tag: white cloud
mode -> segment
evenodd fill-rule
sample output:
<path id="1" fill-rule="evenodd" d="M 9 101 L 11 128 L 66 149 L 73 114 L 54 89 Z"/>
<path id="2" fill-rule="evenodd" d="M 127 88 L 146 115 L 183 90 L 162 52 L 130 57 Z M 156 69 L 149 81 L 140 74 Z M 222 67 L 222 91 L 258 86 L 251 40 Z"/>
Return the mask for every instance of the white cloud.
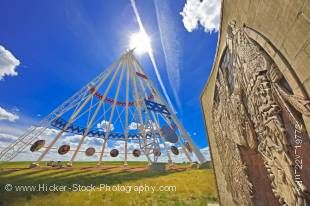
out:
<path id="1" fill-rule="evenodd" d="M 201 153 L 203 154 L 206 159 L 206 160 L 210 161 L 211 160 L 210 153 L 208 145 L 207 147 L 200 149 Z"/>
<path id="2" fill-rule="evenodd" d="M 19 120 L 19 116 L 15 114 L 9 112 L 4 109 L 5 108 L 0 107 L 0 120 L 7 120 L 11 122 L 13 122 L 17 120 L 18 118 Z M 0 71 L 1 73 L 1 69 Z"/>
<path id="3" fill-rule="evenodd" d="M 210 151 L 208 145 L 207 147 L 201 148 L 200 151 L 207 161 L 211 161 Z M 193 157 L 192 160 L 195 161 L 199 162 L 199 161 L 194 153 L 191 153 L 192 157 Z"/>
<path id="4" fill-rule="evenodd" d="M 144 125 L 144 128 L 145 132 L 150 132 L 152 129 L 155 130 L 157 129 L 157 127 L 155 123 L 152 121 L 150 119 L 146 125 Z"/>
<path id="5" fill-rule="evenodd" d="M 0 133 L 0 145 L 6 144 L 6 143 L 8 144 L 12 142 L 17 139 L 17 137 L 13 135 L 5 133 Z"/>
<path id="6" fill-rule="evenodd" d="M 135 122 L 131 122 L 129 126 L 128 127 L 129 130 L 137 130 L 140 124 Z"/>
<path id="7" fill-rule="evenodd" d="M 46 128 L 44 132 L 44 135 L 47 136 L 53 136 L 57 135 L 60 131 L 59 129 L 50 128 Z"/>
<path id="8" fill-rule="evenodd" d="M 16 67 L 20 65 L 20 61 L 14 57 L 12 53 L 4 48 L 4 47 L 0 45 L 0 80 L 4 78 L 4 76 L 17 76 Z"/>
<path id="9" fill-rule="evenodd" d="M 109 121 L 104 120 L 102 121 L 101 122 L 97 124 L 97 128 L 100 129 L 102 129 L 105 133 L 107 131 L 110 126 L 110 131 L 113 131 L 114 129 L 114 125 L 111 123 L 109 126 Z"/>
<path id="10" fill-rule="evenodd" d="M 220 18 L 220 14 L 221 0 L 187 0 L 182 12 L 180 13 L 183 17 L 183 23 L 187 31 L 191 32 L 197 28 L 199 24 L 204 27 L 205 31 L 208 32 L 218 31 L 219 30 Z"/>
<path id="11" fill-rule="evenodd" d="M 4 48 L 4 47 L 0 45 L 0 80 L 2 80 L 6 75 L 9 76 L 15 76 L 17 75 L 16 68 L 20 63 L 20 61 L 14 57 L 12 53 Z M 9 112 L 4 109 L 5 108 L 0 107 L 0 120 L 9 120 L 7 121 L 13 122 L 18 119 L 19 119 L 19 116 L 15 114 Z M 13 109 L 18 112 L 20 110 L 17 108 Z"/>
<path id="12" fill-rule="evenodd" d="M 72 135 L 68 134 L 64 136 L 63 140 L 63 144 L 77 145 L 80 141 L 82 138 L 82 136 L 81 135 L 73 134 Z"/>

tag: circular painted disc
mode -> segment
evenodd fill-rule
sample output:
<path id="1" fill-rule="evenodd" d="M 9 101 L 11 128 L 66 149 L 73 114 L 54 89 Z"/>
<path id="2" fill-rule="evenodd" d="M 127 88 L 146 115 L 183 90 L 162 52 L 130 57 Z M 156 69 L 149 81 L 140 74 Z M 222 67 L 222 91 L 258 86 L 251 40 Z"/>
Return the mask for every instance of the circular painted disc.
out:
<path id="1" fill-rule="evenodd" d="M 186 149 L 190 152 L 192 153 L 192 148 L 188 142 L 186 142 L 185 145 Z"/>
<path id="2" fill-rule="evenodd" d="M 58 153 L 61 155 L 63 155 L 69 152 L 70 148 L 70 145 L 63 145 L 58 149 Z"/>
<path id="3" fill-rule="evenodd" d="M 39 140 L 37 141 L 33 144 L 32 145 L 30 148 L 30 151 L 33 152 L 40 150 L 45 144 L 45 140 Z"/>
<path id="4" fill-rule="evenodd" d="M 111 158 L 112 157 L 117 157 L 119 153 L 120 152 L 116 149 L 114 149 L 110 151 Z"/>
<path id="5" fill-rule="evenodd" d="M 177 147 L 173 146 L 171 146 L 171 150 L 173 154 L 178 155 L 179 155 L 179 151 Z"/>
<path id="6" fill-rule="evenodd" d="M 134 149 L 133 152 L 133 156 L 138 157 L 142 154 L 141 153 L 139 149 Z"/>
<path id="7" fill-rule="evenodd" d="M 172 129 L 168 126 L 163 126 L 161 129 L 163 137 L 164 135 L 165 140 L 171 143 L 176 143 L 178 141 L 178 137 L 174 130 Z"/>
<path id="8" fill-rule="evenodd" d="M 87 157 L 88 156 L 93 156 L 95 152 L 95 148 L 89 147 L 91 148 L 86 149 L 85 153 Z"/>
<path id="9" fill-rule="evenodd" d="M 160 149 L 154 149 L 154 151 L 153 151 L 155 156 L 160 156 L 161 154 L 161 153 Z"/>

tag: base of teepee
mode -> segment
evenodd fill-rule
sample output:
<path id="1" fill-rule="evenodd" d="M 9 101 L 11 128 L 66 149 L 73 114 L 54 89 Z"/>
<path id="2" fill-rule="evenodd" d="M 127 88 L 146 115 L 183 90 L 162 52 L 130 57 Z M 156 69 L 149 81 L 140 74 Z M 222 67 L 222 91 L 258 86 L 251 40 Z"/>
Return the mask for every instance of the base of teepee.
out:
<path id="1" fill-rule="evenodd" d="M 198 167 L 200 169 L 208 169 L 212 168 L 212 164 L 211 161 L 206 161 L 206 162 L 199 164 Z"/>
<path id="2" fill-rule="evenodd" d="M 160 172 L 164 172 L 167 171 L 168 167 L 168 164 L 166 163 L 151 163 L 153 164 L 149 165 L 149 169 L 152 171 Z"/>

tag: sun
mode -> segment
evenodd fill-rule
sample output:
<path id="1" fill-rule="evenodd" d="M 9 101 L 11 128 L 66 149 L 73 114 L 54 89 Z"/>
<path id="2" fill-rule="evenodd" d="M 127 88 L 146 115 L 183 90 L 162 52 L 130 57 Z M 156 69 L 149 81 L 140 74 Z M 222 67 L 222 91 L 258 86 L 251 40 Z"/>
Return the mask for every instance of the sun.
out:
<path id="1" fill-rule="evenodd" d="M 137 32 L 139 33 L 135 33 L 130 36 L 130 49 L 134 49 L 138 54 L 142 54 L 148 52 L 152 50 L 151 45 L 151 40 L 149 36 L 148 36 L 146 32 Z"/>

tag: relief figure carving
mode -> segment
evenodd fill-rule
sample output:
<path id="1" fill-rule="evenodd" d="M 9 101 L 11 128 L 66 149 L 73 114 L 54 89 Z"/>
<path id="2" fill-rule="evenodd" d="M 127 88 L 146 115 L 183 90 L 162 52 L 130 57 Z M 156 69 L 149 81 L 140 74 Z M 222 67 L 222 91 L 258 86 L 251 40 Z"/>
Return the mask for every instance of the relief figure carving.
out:
<path id="1" fill-rule="evenodd" d="M 272 191 L 281 205 L 296 206 L 302 206 L 309 205 L 308 189 L 301 183 L 297 183 L 294 178 L 294 168 L 293 158 L 289 151 L 290 143 L 289 139 L 291 138 L 285 126 L 283 113 L 287 118 L 289 123 L 295 128 L 298 128 L 306 133 L 304 124 L 300 114 L 310 115 L 310 102 L 308 98 L 294 94 L 292 89 L 275 63 L 269 55 L 265 52 L 261 46 L 249 37 L 243 27 L 237 26 L 236 22 L 232 20 L 227 29 L 227 49 L 224 51 L 217 75 L 213 109 L 212 113 L 213 121 L 213 128 L 224 175 L 227 183 L 227 189 L 231 192 L 237 190 L 244 195 L 237 194 L 233 194 L 233 198 L 236 203 L 240 205 L 252 205 L 254 201 L 250 200 L 253 195 L 253 186 L 249 180 L 246 167 L 240 153 L 239 147 L 249 148 L 258 152 L 262 159 L 270 180 Z M 235 167 L 242 168 L 237 175 Z M 232 182 L 234 178 L 238 179 L 239 184 Z M 232 172 L 226 171 L 232 169 L 235 177 L 232 176 Z"/>

